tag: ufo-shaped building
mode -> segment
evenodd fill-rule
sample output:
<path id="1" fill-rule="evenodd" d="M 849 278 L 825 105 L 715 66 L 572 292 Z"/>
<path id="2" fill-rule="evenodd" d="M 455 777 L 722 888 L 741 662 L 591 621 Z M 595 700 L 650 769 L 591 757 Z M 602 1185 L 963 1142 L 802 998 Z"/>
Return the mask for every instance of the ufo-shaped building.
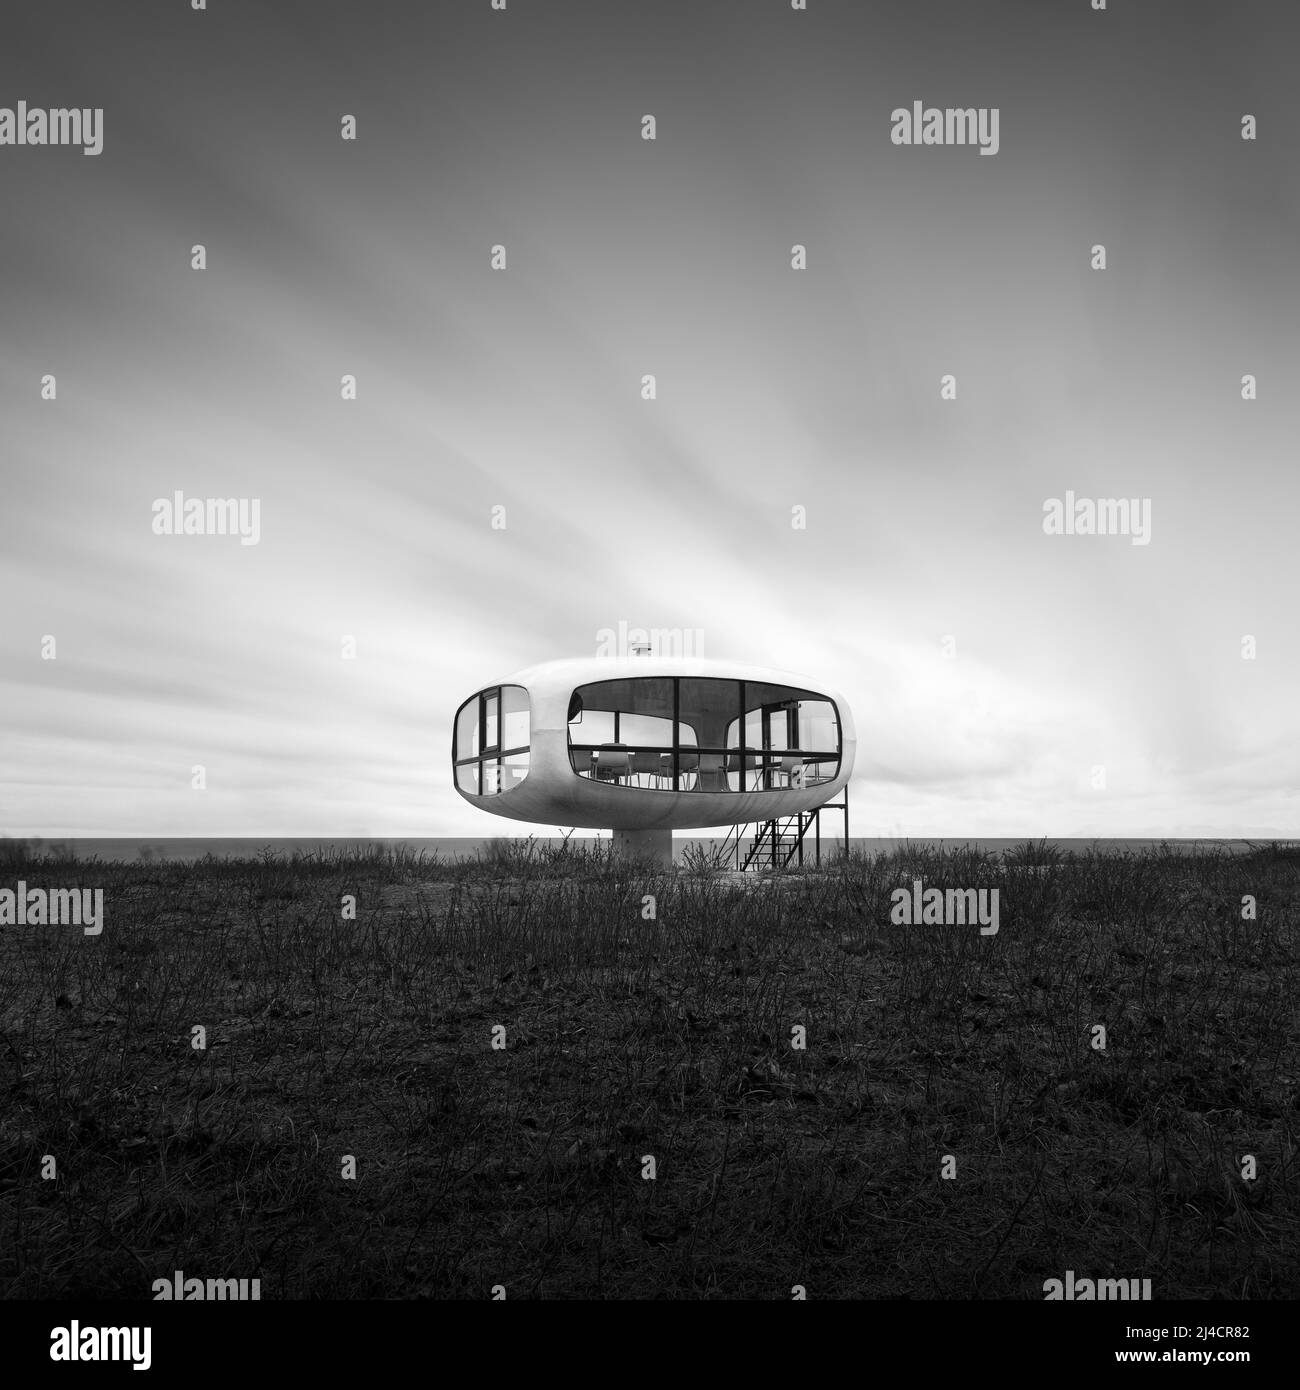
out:
<path id="1" fill-rule="evenodd" d="M 769 822 L 817 810 L 845 788 L 853 769 L 856 736 L 849 708 L 840 695 L 791 672 L 702 659 L 643 656 L 560 660 L 529 667 L 479 691 L 460 706 L 454 722 L 452 757 L 455 785 L 462 797 L 484 811 L 526 822 L 612 830 L 623 852 L 668 863 L 672 830 Z"/>

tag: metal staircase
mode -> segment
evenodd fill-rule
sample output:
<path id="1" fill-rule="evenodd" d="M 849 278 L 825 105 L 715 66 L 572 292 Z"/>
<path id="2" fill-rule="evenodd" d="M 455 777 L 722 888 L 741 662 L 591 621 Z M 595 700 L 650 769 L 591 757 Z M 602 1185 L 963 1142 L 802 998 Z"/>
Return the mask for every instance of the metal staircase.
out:
<path id="1" fill-rule="evenodd" d="M 803 843 L 806 832 L 816 816 L 817 812 L 808 812 L 759 823 L 759 828 L 739 868 L 743 872 L 753 866 L 777 871 L 786 868 L 797 855 L 799 866 L 803 865 Z"/>
<path id="2" fill-rule="evenodd" d="M 714 862 L 718 867 L 735 869 L 742 872 L 752 869 L 776 872 L 805 864 L 805 847 L 812 831 L 809 858 L 819 866 L 821 862 L 821 812 L 831 810 L 843 811 L 843 853 L 848 854 L 848 791 L 845 787 L 842 802 L 825 804 L 813 810 L 756 823 L 757 830 L 749 840 L 749 825 L 735 825 L 714 855 Z"/>

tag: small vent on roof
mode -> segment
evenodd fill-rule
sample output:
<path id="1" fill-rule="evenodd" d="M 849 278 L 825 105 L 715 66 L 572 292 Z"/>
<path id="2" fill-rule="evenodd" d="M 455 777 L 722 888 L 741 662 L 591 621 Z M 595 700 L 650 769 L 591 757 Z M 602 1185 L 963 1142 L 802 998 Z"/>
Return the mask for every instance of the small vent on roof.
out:
<path id="1" fill-rule="evenodd" d="M 635 643 L 630 645 L 630 654 L 633 656 L 649 656 L 652 652 L 652 647 L 650 643 L 646 642 L 644 643 Z"/>

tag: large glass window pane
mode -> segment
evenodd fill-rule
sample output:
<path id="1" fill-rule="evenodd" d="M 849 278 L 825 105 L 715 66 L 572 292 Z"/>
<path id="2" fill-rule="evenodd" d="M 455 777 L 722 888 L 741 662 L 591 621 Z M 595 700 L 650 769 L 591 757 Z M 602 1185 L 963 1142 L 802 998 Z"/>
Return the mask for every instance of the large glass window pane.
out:
<path id="1" fill-rule="evenodd" d="M 619 725 L 619 741 L 632 746 L 649 746 L 658 749 L 667 749 L 672 747 L 672 719 L 632 713 L 620 714 Z"/>
<path id="2" fill-rule="evenodd" d="M 503 749 L 528 747 L 530 741 L 528 693 L 523 687 L 508 685 L 501 688 L 501 712 L 502 730 L 501 745 Z"/>
<path id="3" fill-rule="evenodd" d="M 755 710 L 765 705 L 771 705 L 806 699 L 814 700 L 822 698 L 812 691 L 783 685 L 762 682 L 747 682 L 745 686 L 745 702 L 747 711 Z"/>
<path id="4" fill-rule="evenodd" d="M 673 744 L 674 682 L 670 677 L 629 677 L 586 685 L 574 691 L 570 703 L 569 735 L 571 764 L 578 775 L 651 790 L 670 790 L 675 764 L 679 790 L 708 792 L 777 789 L 830 780 L 838 771 L 839 730 L 833 704 L 813 691 L 767 682 L 742 682 L 716 677 L 680 677 L 676 683 L 678 723 Z"/>
<path id="5" fill-rule="evenodd" d="M 734 751 L 727 754 L 727 781 L 728 789 L 737 792 L 762 789 L 760 775 L 762 763 L 761 755 L 752 753 L 742 753 Z"/>
<path id="6" fill-rule="evenodd" d="M 837 775 L 839 768 L 838 760 L 812 761 L 806 760 L 804 764 L 804 786 L 810 786 L 832 780 Z"/>
<path id="7" fill-rule="evenodd" d="M 757 708 L 749 708 L 745 716 L 745 726 L 744 746 L 749 749 L 762 749 L 761 710 Z"/>
<path id="8" fill-rule="evenodd" d="M 798 710 L 799 747 L 812 751 L 823 752 L 839 752 L 839 741 L 838 725 L 833 704 L 825 700 L 800 700 Z"/>
<path id="9" fill-rule="evenodd" d="M 584 709 L 569 724 L 570 743 L 579 745 L 608 743 L 614 741 L 614 714 L 607 711 Z"/>
<path id="10" fill-rule="evenodd" d="M 527 691 L 518 685 L 481 692 L 463 705 L 457 713 L 454 732 L 455 781 L 458 788 L 469 795 L 486 796 L 504 793 L 525 780 L 529 766 L 529 712 Z M 509 756 L 501 756 L 508 747 L 521 750 Z"/>
<path id="11" fill-rule="evenodd" d="M 773 752 L 782 752 L 794 746 L 791 739 L 791 706 L 779 705 L 774 708 L 770 708 L 764 711 L 765 741 L 764 746 Z"/>
<path id="12" fill-rule="evenodd" d="M 588 684 L 575 691 L 573 704 L 585 711 L 600 710 L 652 716 L 671 719 L 673 698 L 672 679 L 668 677 L 636 677 Z"/>
<path id="13" fill-rule="evenodd" d="M 458 713 L 455 728 L 455 743 L 454 756 L 457 760 L 478 755 L 479 749 L 478 743 L 479 723 L 479 696 L 476 695 L 464 704 Z"/>
<path id="14" fill-rule="evenodd" d="M 683 677 L 680 681 L 680 719 L 684 727 L 692 730 L 695 736 L 694 741 L 702 748 L 725 748 L 728 724 L 738 717 L 740 702 L 738 682 L 715 678 Z"/>
<path id="15" fill-rule="evenodd" d="M 628 678 L 591 683 L 574 691 L 570 701 L 568 728 L 571 764 L 577 774 L 610 783 L 654 790 L 667 789 L 671 784 L 671 764 L 666 759 L 672 748 L 673 680 L 669 677 Z"/>

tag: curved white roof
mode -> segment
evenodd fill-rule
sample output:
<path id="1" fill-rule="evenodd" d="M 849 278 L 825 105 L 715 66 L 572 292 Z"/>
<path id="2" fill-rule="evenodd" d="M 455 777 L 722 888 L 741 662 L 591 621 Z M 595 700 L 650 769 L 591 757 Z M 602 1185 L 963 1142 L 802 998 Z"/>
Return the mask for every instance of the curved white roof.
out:
<path id="1" fill-rule="evenodd" d="M 812 690 L 836 698 L 825 685 L 788 670 L 696 657 L 658 657 L 646 655 L 622 658 L 606 657 L 590 657 L 555 660 L 527 667 L 504 679 L 501 684 L 518 684 L 531 688 L 535 684 L 549 685 L 554 681 L 567 682 L 570 688 L 599 681 L 664 676 L 711 677 L 789 685 Z"/>

